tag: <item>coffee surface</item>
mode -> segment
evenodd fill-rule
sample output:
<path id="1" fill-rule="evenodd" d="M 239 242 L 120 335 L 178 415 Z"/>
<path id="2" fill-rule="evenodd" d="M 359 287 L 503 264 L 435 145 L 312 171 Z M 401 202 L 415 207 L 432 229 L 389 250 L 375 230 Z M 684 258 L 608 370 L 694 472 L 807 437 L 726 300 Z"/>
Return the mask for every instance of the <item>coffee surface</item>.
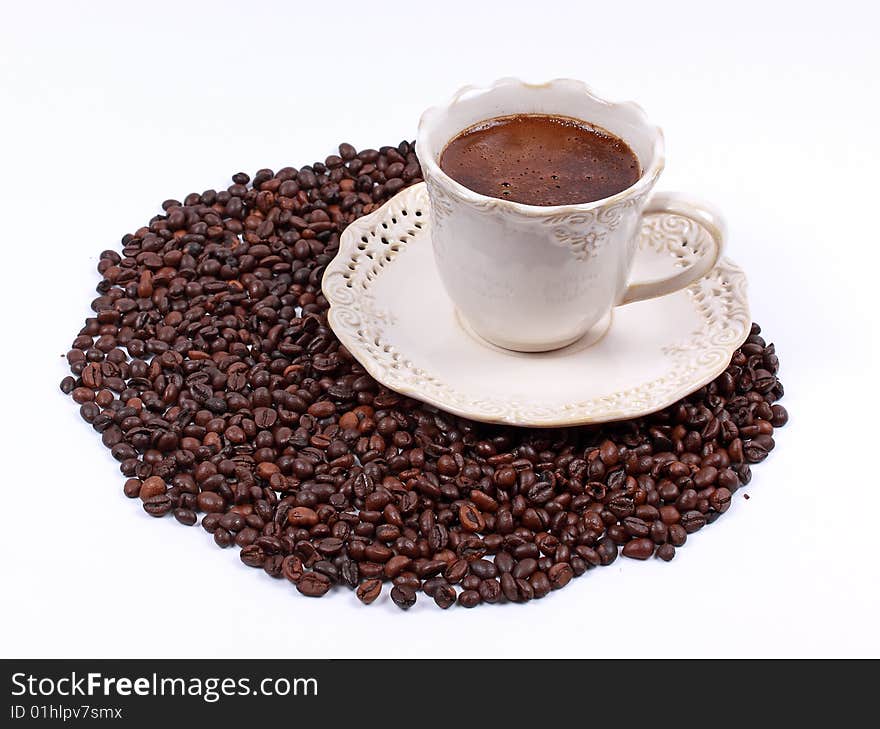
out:
<path id="1" fill-rule="evenodd" d="M 625 142 L 604 129 L 574 118 L 536 114 L 521 114 L 494 118 L 468 128 L 451 140 L 442 152 L 440 166 L 449 176 L 469 189 L 484 195 L 531 205 L 546 206 L 585 203 L 606 198 L 628 188 L 642 175 L 638 158 Z"/>

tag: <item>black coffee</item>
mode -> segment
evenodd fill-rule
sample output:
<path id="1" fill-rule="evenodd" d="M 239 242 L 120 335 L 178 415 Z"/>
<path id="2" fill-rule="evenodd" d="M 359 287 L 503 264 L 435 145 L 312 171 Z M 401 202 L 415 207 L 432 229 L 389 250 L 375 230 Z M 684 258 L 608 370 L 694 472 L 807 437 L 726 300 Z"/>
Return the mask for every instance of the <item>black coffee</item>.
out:
<path id="1" fill-rule="evenodd" d="M 481 194 L 531 205 L 546 206 L 592 202 L 618 193 L 634 184 L 642 174 L 638 158 L 626 143 L 606 130 L 583 121 L 567 117 L 535 114 L 520 114 L 490 119 L 468 128 L 451 140 L 442 152 L 440 165 L 444 172 L 464 186 Z"/>

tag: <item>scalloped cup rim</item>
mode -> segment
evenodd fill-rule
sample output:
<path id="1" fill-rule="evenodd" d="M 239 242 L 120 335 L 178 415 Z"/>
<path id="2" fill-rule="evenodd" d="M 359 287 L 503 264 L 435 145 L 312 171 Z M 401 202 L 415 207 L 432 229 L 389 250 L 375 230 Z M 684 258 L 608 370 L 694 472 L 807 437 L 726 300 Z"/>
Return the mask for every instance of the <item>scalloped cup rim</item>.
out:
<path id="1" fill-rule="evenodd" d="M 471 202 L 480 203 L 490 201 L 503 209 L 514 211 L 526 216 L 543 217 L 549 215 L 585 212 L 616 202 L 655 184 L 665 165 L 664 140 L 662 129 L 650 123 L 644 109 L 637 103 L 631 100 L 615 102 L 600 97 L 586 84 L 580 80 L 560 77 L 541 83 L 530 83 L 515 77 L 503 77 L 486 86 L 465 85 L 453 94 L 447 104 L 431 106 L 424 111 L 419 120 L 416 147 L 422 167 L 454 190 L 460 197 Z M 424 142 L 420 143 L 425 122 L 459 102 L 462 97 L 471 92 L 489 92 L 497 87 L 517 85 L 526 88 L 551 88 L 555 86 L 572 86 L 598 104 L 627 110 L 639 118 L 642 123 L 657 134 L 653 144 L 653 158 L 651 164 L 631 186 L 613 195 L 590 202 L 548 206 L 538 206 L 482 195 L 459 183 L 444 172 L 431 154 L 422 155 L 418 153 L 419 146 L 424 147 Z"/>

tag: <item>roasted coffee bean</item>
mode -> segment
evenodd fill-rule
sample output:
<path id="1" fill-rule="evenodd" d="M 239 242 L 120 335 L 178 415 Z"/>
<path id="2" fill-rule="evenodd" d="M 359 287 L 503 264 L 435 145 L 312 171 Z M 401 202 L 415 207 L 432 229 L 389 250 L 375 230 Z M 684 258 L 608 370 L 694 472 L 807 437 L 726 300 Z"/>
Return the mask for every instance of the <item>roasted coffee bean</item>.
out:
<path id="1" fill-rule="evenodd" d="M 166 494 L 160 494 L 148 498 L 143 501 L 143 509 L 150 515 L 156 517 L 163 517 L 173 509 L 173 500 Z"/>
<path id="2" fill-rule="evenodd" d="M 512 576 L 516 579 L 522 579 L 527 578 L 533 574 L 538 568 L 537 561 L 533 558 L 526 558 L 517 562 L 512 571 Z"/>
<path id="3" fill-rule="evenodd" d="M 476 506 L 469 502 L 465 502 L 459 509 L 459 519 L 462 526 L 465 530 L 472 532 L 477 532 L 482 531 L 485 527 L 485 521 L 482 514 Z"/>
<path id="4" fill-rule="evenodd" d="M 320 553 L 326 555 L 331 555 L 335 554 L 341 550 L 343 546 L 342 540 L 334 537 L 328 537 L 318 542 L 316 546 Z"/>
<path id="5" fill-rule="evenodd" d="M 137 498 L 139 497 L 142 484 L 141 480 L 136 478 L 130 478 L 126 480 L 123 488 L 124 494 L 129 498 Z"/>
<path id="6" fill-rule="evenodd" d="M 457 559 L 449 563 L 443 573 L 444 578 L 451 584 L 454 584 L 460 582 L 468 572 L 469 566 L 467 559 Z"/>
<path id="7" fill-rule="evenodd" d="M 494 562 L 496 569 L 499 573 L 511 572 L 515 565 L 515 561 L 511 555 L 505 551 L 497 553 L 494 557 Z"/>
<path id="8" fill-rule="evenodd" d="M 282 560 L 281 571 L 283 576 L 292 583 L 296 584 L 300 581 L 304 573 L 304 567 L 301 559 L 295 555 L 288 555 Z"/>
<path id="9" fill-rule="evenodd" d="M 346 557 L 342 559 L 339 569 L 339 574 L 341 582 L 351 588 L 355 588 L 359 585 L 360 575 L 359 568 L 356 562 Z"/>
<path id="10" fill-rule="evenodd" d="M 411 142 L 357 152 L 349 143 L 313 165 L 235 174 L 229 186 L 164 202 L 163 212 L 122 239 L 121 252 L 105 251 L 98 260 L 99 283 L 92 316 L 74 338 L 66 357 L 71 374 L 60 383 L 119 463 L 126 479 L 123 492 L 156 517 L 172 511 L 178 521 L 192 526 L 203 511 L 202 525 L 220 547 L 238 545 L 242 562 L 293 582 L 303 594 L 321 596 L 335 583 L 348 584 L 368 604 L 381 592 L 382 580 L 393 580 L 395 597 L 422 588 L 440 607 L 538 599 L 591 568 L 613 563 L 621 546 L 626 557 L 671 559 L 689 534 L 728 511 L 735 491 L 752 477 L 749 465 L 762 461 L 775 449 L 774 431 L 788 422 L 776 351 L 756 326 L 719 378 L 657 413 L 627 422 L 555 431 L 476 424 L 391 392 L 374 381 L 338 342 L 327 320 L 328 303 L 319 286 L 347 226 L 423 176 Z M 414 226 L 423 211 L 406 211 Z"/>
<path id="11" fill-rule="evenodd" d="M 782 427 L 787 424 L 789 416 L 786 409 L 782 405 L 776 404 L 772 404 L 772 414 L 771 423 L 774 428 Z"/>
<path id="12" fill-rule="evenodd" d="M 759 463 L 766 459 L 769 451 L 762 443 L 756 442 L 755 438 L 748 445 L 743 446 L 743 454 L 746 461 L 751 464 Z"/>
<path id="13" fill-rule="evenodd" d="M 139 493 L 140 498 L 145 501 L 154 496 L 165 494 L 167 490 L 167 487 L 163 479 L 156 476 L 151 476 L 143 481 Z"/>
<path id="14" fill-rule="evenodd" d="M 384 574 L 386 578 L 391 579 L 395 578 L 403 571 L 409 568 L 412 564 L 412 559 L 404 555 L 395 555 L 386 562 L 384 568 Z"/>
<path id="15" fill-rule="evenodd" d="M 310 597 L 320 597 L 327 593 L 331 586 L 331 580 L 326 576 L 317 572 L 305 572 L 296 584 L 297 590 L 304 595 Z"/>
<path id="16" fill-rule="evenodd" d="M 219 513 L 223 512 L 225 505 L 223 497 L 217 493 L 209 491 L 203 491 L 198 496 L 197 501 L 199 510 L 209 513 Z"/>
<path id="17" fill-rule="evenodd" d="M 456 590 L 450 585 L 445 584 L 437 586 L 433 593 L 433 598 L 435 603 L 442 609 L 447 609 L 455 603 L 456 599 Z"/>
<path id="18" fill-rule="evenodd" d="M 502 592 L 508 601 L 515 602 L 519 602 L 520 598 L 516 581 L 508 571 L 501 574 L 500 583 L 502 590 Z"/>
<path id="19" fill-rule="evenodd" d="M 559 562 L 550 567 L 547 573 L 552 589 L 559 589 L 567 585 L 574 576 L 574 572 L 570 564 L 563 562 Z"/>
<path id="20" fill-rule="evenodd" d="M 430 597 L 433 597 L 434 591 L 440 586 L 449 584 L 442 576 L 436 576 L 426 579 L 422 585 L 422 591 Z"/>
<path id="21" fill-rule="evenodd" d="M 726 488 L 722 487 L 715 490 L 708 498 L 709 504 L 712 509 L 720 513 L 724 513 L 729 508 L 732 496 L 731 492 Z"/>
<path id="22" fill-rule="evenodd" d="M 696 510 L 691 510 L 682 514 L 681 525 L 687 533 L 692 533 L 697 531 L 707 524 L 706 517 L 700 512 Z"/>
<path id="23" fill-rule="evenodd" d="M 499 602 L 502 597 L 502 593 L 500 583 L 494 579 L 483 579 L 479 586 L 478 591 L 482 601 L 490 604 Z"/>
<path id="24" fill-rule="evenodd" d="M 662 521 L 658 520 L 651 523 L 650 538 L 657 544 L 661 544 L 667 541 L 669 531 L 669 527 Z"/>
<path id="25" fill-rule="evenodd" d="M 287 517 L 290 524 L 301 527 L 311 527 L 318 523 L 318 517 L 315 511 L 309 507 L 297 506 L 290 510 Z"/>
<path id="26" fill-rule="evenodd" d="M 498 573 L 497 567 L 494 563 L 484 559 L 480 559 L 470 562 L 470 569 L 472 573 L 481 579 L 487 579 L 496 577 Z"/>
<path id="27" fill-rule="evenodd" d="M 256 545 L 253 544 L 243 547 L 239 554 L 241 561 L 245 564 L 252 567 L 261 567 L 265 559 L 265 554 L 261 548 Z"/>
<path id="28" fill-rule="evenodd" d="M 627 534 L 634 537 L 645 537 L 650 534 L 651 526 L 644 520 L 634 516 L 632 517 L 626 517 L 623 521 L 623 526 Z"/>
<path id="29" fill-rule="evenodd" d="M 623 556 L 635 559 L 643 560 L 647 559 L 653 554 L 655 546 L 654 542 L 650 539 L 646 538 L 636 538 L 625 544 L 622 550 Z"/>
<path id="30" fill-rule="evenodd" d="M 324 575 L 334 584 L 338 582 L 339 576 L 339 570 L 330 560 L 319 560 L 311 567 L 314 571 Z"/>
<path id="31" fill-rule="evenodd" d="M 415 604 L 417 595 L 415 591 L 411 586 L 398 584 L 392 588 L 390 593 L 392 601 L 396 605 L 403 610 L 407 610 Z"/>
<path id="32" fill-rule="evenodd" d="M 601 539 L 596 546 L 596 552 L 599 554 L 600 562 L 603 566 L 609 565 L 615 561 L 618 555 L 618 549 L 616 544 L 609 539 Z"/>
<path id="33" fill-rule="evenodd" d="M 185 508 L 176 508 L 173 512 L 175 519 L 182 524 L 189 526 L 196 524 L 197 518 L 195 511 Z"/>
<path id="34" fill-rule="evenodd" d="M 407 571 L 402 573 L 392 580 L 394 584 L 409 587 L 416 591 L 420 589 L 421 585 L 419 577 L 415 573 Z"/>
<path id="35" fill-rule="evenodd" d="M 368 579 L 360 584 L 356 591 L 357 598 L 364 604 L 368 605 L 375 601 L 381 593 L 382 583 L 381 579 Z"/>
<path id="36" fill-rule="evenodd" d="M 470 574 L 461 581 L 461 586 L 466 590 L 477 590 L 481 581 L 480 578 L 475 575 Z"/>
<path id="37" fill-rule="evenodd" d="M 687 536 L 687 530 L 680 524 L 675 524 L 668 527 L 668 537 L 669 541 L 673 546 L 678 547 L 682 546 L 686 542 Z"/>
<path id="38" fill-rule="evenodd" d="M 263 569 L 270 577 L 279 578 L 283 576 L 283 563 L 284 557 L 279 554 L 267 556 L 263 564 Z"/>
<path id="39" fill-rule="evenodd" d="M 545 597 L 551 590 L 551 583 L 546 573 L 542 571 L 539 571 L 532 574 L 528 579 L 533 591 L 533 598 L 538 599 Z"/>

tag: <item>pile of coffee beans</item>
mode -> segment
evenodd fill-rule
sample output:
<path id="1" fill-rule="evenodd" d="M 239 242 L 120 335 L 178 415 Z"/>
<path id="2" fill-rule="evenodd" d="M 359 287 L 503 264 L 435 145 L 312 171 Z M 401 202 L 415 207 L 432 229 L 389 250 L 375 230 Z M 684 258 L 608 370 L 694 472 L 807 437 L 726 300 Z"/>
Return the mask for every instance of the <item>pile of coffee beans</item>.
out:
<path id="1" fill-rule="evenodd" d="M 364 605 L 375 602 L 390 581 L 390 599 L 406 610 L 423 595 L 442 608 L 539 599 L 595 567 L 612 564 L 618 556 L 671 560 L 690 536 L 728 511 L 734 491 L 750 480 L 750 465 L 763 461 L 774 447 L 773 432 L 787 421 L 774 346 L 765 342 L 757 325 L 716 381 L 653 416 L 601 426 L 548 430 L 492 426 L 463 420 L 378 386 L 328 328 L 321 278 L 346 225 L 422 178 L 412 142 L 395 146 L 361 150 L 342 143 L 338 153 L 310 166 L 234 174 L 231 186 L 163 202 L 163 213 L 121 240 L 122 250 L 101 253 L 94 311 L 66 354 L 72 374 L 60 383 L 121 465 L 125 492 L 155 518 L 170 515 L 186 526 L 200 523 L 220 547 L 238 546 L 242 562 L 292 584 L 311 598 L 348 587 Z"/>

